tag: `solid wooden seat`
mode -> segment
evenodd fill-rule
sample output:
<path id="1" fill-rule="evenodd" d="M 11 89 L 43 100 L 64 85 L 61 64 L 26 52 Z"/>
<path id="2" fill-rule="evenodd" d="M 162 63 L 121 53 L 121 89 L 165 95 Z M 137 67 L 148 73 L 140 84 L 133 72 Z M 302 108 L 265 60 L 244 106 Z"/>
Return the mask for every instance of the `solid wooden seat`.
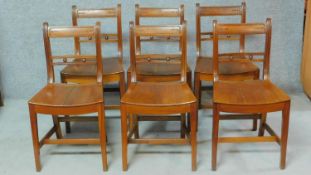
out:
<path id="1" fill-rule="evenodd" d="M 121 115 L 122 137 L 122 160 L 123 170 L 126 171 L 128 167 L 127 152 L 128 144 L 191 144 L 192 170 L 195 172 L 196 168 L 197 142 L 196 143 L 197 109 L 197 101 L 192 91 L 187 82 L 187 60 L 186 62 L 187 51 L 186 42 L 187 44 L 186 33 L 186 28 L 185 24 L 181 25 L 169 26 L 165 25 L 159 26 L 134 26 L 134 22 L 130 22 L 130 47 L 131 69 L 131 77 L 127 80 L 131 82 L 127 90 L 121 100 Z M 154 56 L 138 54 L 137 41 L 135 38 L 140 37 L 153 37 L 151 36 L 166 37 L 173 37 L 178 38 L 181 42 L 180 46 L 181 56 L 173 61 L 168 61 L 168 64 L 175 64 L 180 66 L 179 80 L 171 80 L 171 82 L 156 81 L 148 82 L 138 78 L 137 67 L 140 64 L 146 64 L 152 62 L 158 63 L 159 58 L 168 58 L 168 54 L 152 55 Z M 157 121 L 165 121 L 169 120 L 162 115 L 169 115 L 165 117 L 175 118 L 171 115 L 182 114 L 186 114 L 190 113 L 188 129 L 185 122 L 185 115 L 180 116 L 181 128 L 181 138 L 142 138 L 138 136 L 138 121 L 150 121 L 149 117 L 155 117 Z M 135 118 L 131 117 L 135 114 Z"/>
<path id="2" fill-rule="evenodd" d="M 184 83 L 178 82 L 165 82 L 156 84 L 152 82 L 140 82 L 138 83 L 133 83 L 128 89 L 126 93 L 123 97 L 121 101 L 122 103 L 127 104 L 143 106 L 162 106 L 183 105 L 193 103 L 197 101 L 192 91 L 188 85 Z M 139 98 L 143 96 L 145 98 Z"/>
<path id="3" fill-rule="evenodd" d="M 47 144 L 96 144 L 100 145 L 101 149 L 102 165 L 105 172 L 108 168 L 107 159 L 104 105 L 103 92 L 101 51 L 100 32 L 100 24 L 96 22 L 96 26 L 72 27 L 49 27 L 47 23 L 44 23 L 43 28 L 44 43 L 45 49 L 48 81 L 47 85 L 42 89 L 28 101 L 31 125 L 34 153 L 36 170 L 41 171 L 40 148 Z M 98 121 L 99 133 L 99 138 L 63 138 L 61 130 L 60 121 L 67 117 L 62 117 L 59 115 L 74 115 L 89 114 L 91 113 L 99 113 L 96 117 Z M 65 84 L 55 83 L 55 74 L 54 70 L 56 65 L 95 65 L 96 69 L 96 81 L 89 84 Z M 72 39 L 77 37 L 93 37 L 96 42 L 96 54 L 92 55 L 83 55 L 79 54 L 67 55 L 56 55 L 52 54 L 52 50 L 51 41 L 60 38 L 64 39 L 68 38 Z M 45 114 L 52 115 L 53 122 L 53 126 L 40 140 L 38 129 L 38 118 L 37 114 Z M 55 134 L 56 136 L 56 140 L 50 137 Z"/>
<path id="4" fill-rule="evenodd" d="M 72 22 L 73 26 L 78 26 L 78 21 L 83 20 L 102 19 L 106 19 L 111 18 L 116 20 L 117 26 L 117 33 L 101 33 L 100 37 L 100 41 L 106 45 L 108 43 L 117 45 L 117 51 L 114 57 L 103 58 L 103 76 L 102 76 L 104 85 L 118 83 L 118 88 L 111 89 L 114 91 L 117 90 L 120 94 L 120 98 L 124 93 L 126 88 L 124 68 L 123 67 L 123 48 L 122 31 L 121 10 L 121 6 L 119 3 L 116 8 L 89 9 L 79 9 L 75 6 L 72 7 Z M 61 79 L 62 83 L 77 83 L 81 84 L 88 83 L 96 81 L 96 66 L 92 65 L 80 66 L 82 65 L 67 65 L 61 72 Z M 90 44 L 95 42 L 94 38 L 80 37 L 82 38 L 75 38 L 74 43 L 75 54 L 81 54 L 81 44 Z M 66 122 L 66 132 L 69 133 L 71 132 L 70 119 L 67 115 L 68 120 Z M 119 109 L 119 104 L 114 104 L 112 105 L 106 105 L 106 109 Z"/>
<path id="5" fill-rule="evenodd" d="M 44 106 L 56 106 L 67 107 L 76 106 L 91 105 L 101 103 L 103 103 L 103 96 L 102 85 L 94 84 L 86 84 L 82 85 L 72 84 L 67 85 L 65 84 L 48 84 L 42 89 L 32 98 L 29 101 L 30 104 Z"/>
<path id="6" fill-rule="evenodd" d="M 267 19 L 265 24 L 260 23 L 244 24 L 217 24 L 217 20 L 213 22 L 213 72 L 214 86 L 213 109 L 213 123 L 212 146 L 212 169 L 216 171 L 217 163 L 217 151 L 218 143 L 235 143 L 258 142 L 275 142 L 279 144 L 281 148 L 280 161 L 280 168 L 284 169 L 286 165 L 286 154 L 289 122 L 290 98 L 286 93 L 271 82 L 270 77 L 270 59 L 271 37 L 271 30 L 272 28 L 271 19 Z M 250 55 L 250 53 L 244 51 L 237 53 L 219 53 L 219 37 L 223 35 L 256 35 L 257 38 L 252 41 L 258 43 L 259 37 L 264 36 L 265 40 L 263 56 L 262 60 L 263 64 L 263 80 L 254 80 L 238 81 L 229 79 L 225 80 L 220 80 L 220 63 L 231 61 L 239 62 L 245 60 L 245 57 L 241 60 L 240 56 L 245 56 Z M 228 117 L 221 112 L 244 114 L 259 114 L 260 120 L 260 128 L 257 137 L 219 137 L 219 124 L 220 120 Z M 277 111 L 282 111 L 282 120 L 281 137 L 279 137 L 273 129 L 267 124 L 266 120 L 268 112 L 275 112 Z M 266 130 L 270 136 L 263 136 Z M 232 114 L 230 117 L 235 118 Z"/>
<path id="7" fill-rule="evenodd" d="M 229 81 L 215 82 L 214 85 L 215 90 L 214 95 L 214 100 L 213 98 L 214 103 L 226 104 L 231 105 L 244 105 L 249 106 L 254 105 L 273 104 L 278 103 L 285 102 L 290 100 L 289 96 L 282 90 L 276 86 L 269 80 L 259 80 L 255 81 L 249 80 L 251 81 L 247 81 L 239 82 Z"/>
<path id="8" fill-rule="evenodd" d="M 221 63 L 219 68 L 220 74 L 221 75 L 233 75 L 231 76 L 242 74 L 247 74 L 252 73 L 250 74 L 258 73 L 259 71 L 259 67 L 252 62 L 251 61 L 245 62 L 237 62 L 233 61 L 231 62 L 225 62 Z M 206 57 L 198 57 L 196 64 L 195 72 L 199 72 L 203 74 L 211 75 L 212 77 L 213 73 L 213 62 L 212 58 Z"/>
<path id="9" fill-rule="evenodd" d="M 62 71 L 62 74 L 67 77 L 74 76 L 80 76 L 93 77 L 94 81 L 93 79 L 94 82 L 96 78 L 96 65 L 68 65 L 70 66 L 66 66 Z M 118 74 L 124 72 L 122 61 L 118 59 L 114 58 L 104 58 L 103 60 L 102 58 L 103 66 L 103 77 L 104 75 L 103 81 L 105 81 L 105 76 L 108 76 L 114 74 Z M 73 79 L 72 81 L 68 81 L 70 82 L 74 81 Z M 71 78 L 66 78 L 69 79 Z"/>

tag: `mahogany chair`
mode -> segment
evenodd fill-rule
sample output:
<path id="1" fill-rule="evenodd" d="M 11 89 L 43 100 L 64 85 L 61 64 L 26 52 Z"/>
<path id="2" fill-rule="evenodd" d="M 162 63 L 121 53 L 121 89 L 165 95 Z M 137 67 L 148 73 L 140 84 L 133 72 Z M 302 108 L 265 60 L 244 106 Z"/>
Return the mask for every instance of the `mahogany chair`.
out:
<path id="1" fill-rule="evenodd" d="M 290 98 L 286 93 L 271 82 L 270 77 L 270 60 L 271 32 L 272 28 L 271 19 L 267 19 L 266 23 L 226 24 L 218 24 L 214 21 L 213 26 L 214 30 L 213 37 L 213 67 L 214 87 L 213 110 L 213 123 L 212 146 L 212 169 L 216 171 L 217 159 L 217 149 L 218 143 L 234 143 L 257 142 L 277 142 L 281 148 L 280 168 L 284 170 L 286 162 L 286 153 L 288 133 L 290 105 Z M 223 112 L 230 113 L 243 113 L 247 114 L 258 113 L 265 114 L 269 112 L 275 112 L 278 111 L 282 111 L 282 122 L 281 137 L 278 136 L 266 122 L 266 115 L 262 115 L 258 137 L 218 137 L 219 125 L 219 121 L 223 116 L 219 113 Z M 257 80 L 235 81 L 229 80 L 220 80 L 220 63 L 229 61 L 244 62 L 248 62 L 250 59 L 263 60 L 263 80 Z M 246 52 L 246 51 L 234 53 L 219 53 L 219 41 L 221 35 L 257 35 L 265 37 L 264 52 Z M 264 136 L 265 129 L 271 136 Z M 259 40 L 259 38 L 254 37 L 252 42 Z"/>
<path id="2" fill-rule="evenodd" d="M 196 133 L 197 111 L 197 101 L 191 89 L 187 83 L 187 78 L 186 74 L 187 66 L 186 57 L 187 53 L 186 45 L 187 41 L 186 36 L 186 24 L 169 26 L 165 25 L 161 26 L 135 26 L 132 21 L 130 24 L 130 53 L 132 72 L 130 79 L 131 83 L 121 100 L 121 117 L 122 139 L 122 156 L 123 170 L 126 171 L 128 167 L 127 156 L 127 148 L 128 144 L 191 144 L 192 150 L 192 171 L 196 170 L 196 160 L 197 148 Z M 157 63 L 162 62 L 171 57 L 169 54 L 138 54 L 137 42 L 136 37 L 149 37 L 151 36 L 162 37 L 180 37 L 181 43 L 181 55 L 177 58 L 171 60 L 170 64 L 176 64 L 180 66 L 180 80 L 168 82 L 146 82 L 138 79 L 137 66 L 138 64 L 146 62 L 153 62 Z M 190 136 L 189 133 L 189 128 L 184 127 L 187 137 L 183 138 L 132 138 L 135 128 L 136 127 L 128 127 L 129 115 L 164 115 L 177 114 L 180 113 L 190 113 Z"/>
<path id="3" fill-rule="evenodd" d="M 104 172 L 108 169 L 107 162 L 106 141 L 105 120 L 104 109 L 102 67 L 101 47 L 100 36 L 100 25 L 98 22 L 96 26 L 86 27 L 49 27 L 47 23 L 43 23 L 43 34 L 46 57 L 48 82 L 47 85 L 28 101 L 32 133 L 36 170 L 41 171 L 40 154 L 40 148 L 46 144 L 99 144 L 101 147 L 101 153 Z M 63 138 L 58 120 L 60 119 L 59 115 L 76 115 L 87 114 L 90 113 L 98 113 L 99 138 L 87 138 L 71 139 Z M 85 84 L 73 84 L 55 83 L 54 67 L 60 65 L 95 65 L 96 69 L 96 82 L 92 82 Z M 96 45 L 96 54 L 92 55 L 84 55 L 75 53 L 72 55 L 53 55 L 50 39 L 67 38 L 73 38 L 76 37 L 90 37 L 94 38 Z M 45 114 L 52 115 L 54 125 L 39 141 L 38 124 L 37 114 Z M 51 139 L 51 137 L 55 132 L 57 139 Z"/>
<path id="4" fill-rule="evenodd" d="M 148 63 L 143 63 L 137 64 L 137 79 L 147 81 L 165 81 L 180 80 L 180 66 L 176 64 L 154 63 L 146 62 Z M 135 25 L 142 25 L 142 19 L 146 19 L 151 20 L 155 18 L 167 18 L 171 19 L 178 18 L 179 20 L 179 25 L 183 24 L 184 18 L 184 5 L 182 5 L 178 8 L 158 8 L 140 7 L 137 3 L 135 6 Z M 136 45 L 138 53 L 141 53 L 141 47 L 142 43 L 147 42 L 163 42 L 167 41 L 176 42 L 182 42 L 176 37 L 167 37 L 154 36 L 150 37 L 136 37 Z M 187 80 L 190 87 L 192 83 L 192 79 L 191 70 L 187 65 Z M 131 75 L 131 65 L 127 72 L 127 78 L 130 79 Z M 177 55 L 171 55 L 173 60 Z M 168 60 L 171 58 L 167 58 Z M 181 44 L 180 47 L 181 50 Z M 130 83 L 130 81 L 127 82 Z"/>
<path id="5" fill-rule="evenodd" d="M 213 40 L 213 32 L 202 31 L 201 20 L 205 18 L 227 17 L 231 17 L 240 18 L 240 23 L 246 23 L 246 5 L 244 1 L 240 6 L 200 6 L 199 2 L 196 5 L 196 38 L 197 58 L 194 76 L 194 88 L 195 94 L 199 102 L 200 107 L 212 108 L 212 103 L 205 105 L 201 104 L 201 86 L 202 81 L 211 82 L 213 81 L 213 62 L 212 58 L 204 55 L 202 49 L 202 43 L 209 42 Z M 242 80 L 255 79 L 259 79 L 260 70 L 258 66 L 252 62 L 225 62 L 220 64 L 220 79 Z M 245 35 L 236 36 L 230 35 L 218 37 L 220 40 L 239 41 L 240 52 L 244 52 L 245 48 Z M 228 116 L 229 117 L 224 118 L 225 120 L 236 119 L 248 119 L 246 120 L 253 119 L 253 126 L 252 130 L 255 131 L 257 130 L 257 123 L 258 115 L 237 115 L 233 118 Z"/>
<path id="6" fill-rule="evenodd" d="M 105 19 L 112 18 L 116 20 L 117 24 L 117 33 L 101 33 L 101 42 L 106 43 L 116 43 L 118 48 L 117 57 L 111 58 L 103 58 L 103 81 L 104 85 L 113 83 L 118 82 L 119 86 L 120 98 L 124 93 L 126 88 L 123 65 L 123 56 L 122 33 L 121 8 L 120 4 L 115 8 L 91 9 L 79 9 L 75 6 L 72 7 L 72 22 L 73 26 L 78 26 L 79 20 L 86 19 L 96 19 L 100 18 Z M 96 66 L 92 65 L 83 66 L 79 65 L 67 65 L 61 72 L 61 79 L 63 83 L 78 83 L 82 84 L 96 81 Z M 95 42 L 94 38 L 87 38 L 84 37 L 80 38 L 75 38 L 75 54 L 81 54 L 81 44 L 90 43 Z M 66 131 L 70 133 L 70 119 L 71 118 L 67 117 L 66 126 Z M 106 105 L 106 109 L 119 109 L 119 105 Z"/>
<path id="7" fill-rule="evenodd" d="M 137 80 L 142 81 L 156 82 L 163 81 L 163 82 L 180 80 L 180 65 L 176 64 L 170 64 L 170 60 L 178 58 L 179 54 L 174 55 L 172 53 L 169 57 L 161 59 L 167 59 L 167 62 L 145 62 L 137 64 Z M 178 24 L 181 25 L 184 21 L 184 5 L 182 5 L 178 8 L 160 8 L 140 7 L 137 3 L 135 6 L 135 25 L 142 25 L 143 19 L 147 19 L 151 21 L 158 22 L 153 19 L 178 19 Z M 137 52 L 141 55 L 143 43 L 151 43 L 178 42 L 179 44 L 179 52 L 181 49 L 181 42 L 179 37 L 147 36 L 137 36 L 135 44 L 136 44 Z M 160 117 L 158 116 L 155 118 L 151 116 L 132 116 L 130 124 L 132 126 L 136 125 L 135 136 L 137 139 L 139 136 L 139 121 L 165 120 L 170 121 L 180 121 L 182 126 L 186 121 L 186 117 L 183 113 L 181 116 L 162 116 Z M 191 88 L 192 82 L 192 75 L 191 70 L 187 65 L 187 82 Z M 127 72 L 127 80 L 131 80 L 131 64 Z M 131 81 L 127 81 L 128 87 Z M 181 137 L 185 137 L 183 133 L 181 133 Z M 156 25 L 155 23 L 151 25 Z M 132 124 L 135 122 L 137 124 Z M 172 24 L 175 25 L 176 23 Z"/>

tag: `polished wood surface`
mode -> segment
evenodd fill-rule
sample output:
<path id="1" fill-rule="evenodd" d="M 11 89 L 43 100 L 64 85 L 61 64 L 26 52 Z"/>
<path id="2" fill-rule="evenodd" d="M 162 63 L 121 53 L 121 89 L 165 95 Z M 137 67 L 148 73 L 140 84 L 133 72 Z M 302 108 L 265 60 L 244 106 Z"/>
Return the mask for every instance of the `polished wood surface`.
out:
<path id="1" fill-rule="evenodd" d="M 131 70 L 132 68 L 131 77 L 127 80 L 131 82 L 127 91 L 121 99 L 121 116 L 122 138 L 122 158 L 123 170 L 126 171 L 128 167 L 127 148 L 129 144 L 191 144 L 192 170 L 196 170 L 197 143 L 196 142 L 197 110 L 197 106 L 196 99 L 191 89 L 187 83 L 187 49 L 186 45 L 187 41 L 186 34 L 186 24 L 171 26 L 154 26 L 155 31 L 151 28 L 153 27 L 136 25 L 132 22 L 130 24 L 130 48 Z M 137 46 L 135 38 L 145 33 L 148 29 L 149 35 L 152 34 L 159 36 L 158 30 L 162 32 L 160 36 L 178 36 L 181 43 L 180 47 L 181 53 L 179 60 L 180 71 L 179 79 L 168 82 L 144 82 L 140 79 L 138 79 L 138 65 L 139 65 L 137 57 L 142 54 L 137 52 Z M 158 121 L 166 120 L 173 114 L 184 114 L 189 113 L 190 115 L 188 118 L 190 125 L 186 126 L 185 122 L 186 118 L 185 115 L 181 115 L 181 138 L 140 138 L 138 132 L 138 121 L 143 121 L 152 116 L 159 119 Z M 158 117 L 158 115 L 169 115 L 162 117 Z M 171 117 L 176 119 L 176 115 Z M 137 115 L 148 115 L 146 116 L 139 116 Z"/>
<path id="2" fill-rule="evenodd" d="M 29 100 L 28 104 L 29 108 L 33 144 L 36 170 L 41 171 L 40 148 L 46 144 L 99 144 L 101 147 L 102 165 L 105 172 L 108 167 L 107 161 L 105 121 L 102 76 L 103 72 L 102 63 L 100 35 L 100 24 L 96 22 L 96 26 L 88 27 L 49 27 L 47 23 L 43 23 L 43 34 L 46 58 L 48 84 Z M 60 123 L 61 115 L 76 115 L 87 114 L 90 113 L 98 113 L 99 138 L 76 138 L 74 139 L 64 138 L 61 131 Z M 90 84 L 81 85 L 77 84 L 65 84 L 55 83 L 55 74 L 54 72 L 55 66 L 60 65 L 54 63 L 60 63 L 59 57 L 62 61 L 61 62 L 65 65 L 72 65 L 76 64 L 83 65 L 95 64 L 96 81 Z M 78 55 L 79 59 L 76 59 L 77 54 L 73 54 L 72 56 L 64 55 L 59 55 L 55 57 L 52 52 L 52 48 L 50 38 L 82 37 L 82 36 L 95 38 L 96 53 L 93 55 Z M 38 129 L 38 118 L 37 114 L 47 114 L 52 115 L 53 126 L 40 140 Z M 51 139 L 51 136 L 55 134 L 57 139 Z"/>
<path id="3" fill-rule="evenodd" d="M 301 67 L 301 71 L 300 76 L 301 74 L 301 80 L 304 91 L 310 99 L 311 97 L 311 73 L 311 68 L 310 70 L 311 64 L 311 50 L 310 52 L 311 44 L 311 20 L 311 1 L 306 1 L 306 14 L 305 23 L 303 45 L 303 50 Z"/>
<path id="4" fill-rule="evenodd" d="M 266 24 L 219 24 L 214 20 L 213 25 L 214 34 L 213 41 L 213 77 L 214 81 L 213 108 L 213 122 L 212 145 L 212 169 L 216 171 L 217 163 L 217 155 L 218 143 L 234 143 L 257 142 L 275 142 L 279 144 L 281 148 L 280 159 L 280 168 L 284 169 L 286 165 L 286 154 L 289 122 L 290 98 L 286 93 L 271 82 L 269 69 L 270 65 L 271 32 L 272 28 L 271 19 L 267 19 Z M 265 39 L 263 57 L 263 80 L 248 80 L 242 81 L 222 80 L 220 77 L 220 65 L 222 61 L 221 56 L 223 55 L 219 51 L 219 34 L 231 34 L 256 35 L 261 34 Z M 219 121 L 221 120 L 221 112 L 251 114 L 260 114 L 261 119 L 258 137 L 219 137 Z M 278 136 L 267 123 L 267 112 L 282 111 L 282 122 L 281 137 Z M 265 130 L 271 136 L 264 136 Z M 240 52 L 240 55 L 246 51 Z"/>
<path id="5" fill-rule="evenodd" d="M 124 93 L 126 88 L 124 68 L 123 67 L 123 50 L 122 27 L 121 10 L 121 6 L 119 3 L 116 8 L 90 9 L 79 9 L 75 6 L 72 7 L 72 22 L 73 26 L 78 26 L 79 19 L 103 19 L 112 18 L 116 20 L 117 26 L 117 33 L 101 33 L 100 42 L 104 43 L 108 42 L 117 44 L 117 52 L 115 58 L 103 58 L 102 62 L 103 64 L 103 77 L 102 75 L 104 85 L 114 83 L 118 83 L 118 89 L 117 89 L 120 93 L 120 98 Z M 77 65 L 69 65 L 64 68 L 61 72 L 61 79 L 63 83 L 76 83 L 81 84 L 93 82 L 96 80 L 96 66 L 92 65 L 83 66 Z M 94 43 L 95 41 L 93 37 L 75 37 L 74 41 L 75 47 L 75 52 L 77 55 L 81 54 L 81 44 L 86 43 Z M 120 105 L 114 104 L 116 105 L 106 105 L 106 109 L 118 109 Z M 70 122 L 66 120 L 66 132 L 71 132 Z"/>

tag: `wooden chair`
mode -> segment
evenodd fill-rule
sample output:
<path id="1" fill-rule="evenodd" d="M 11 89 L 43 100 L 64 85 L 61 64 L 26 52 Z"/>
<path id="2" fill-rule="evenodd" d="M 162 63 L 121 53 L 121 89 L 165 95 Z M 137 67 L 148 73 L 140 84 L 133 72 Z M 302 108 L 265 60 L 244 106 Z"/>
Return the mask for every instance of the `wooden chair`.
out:
<path id="1" fill-rule="evenodd" d="M 122 156 L 123 170 L 126 171 L 128 167 L 127 162 L 127 146 L 132 143 L 141 144 L 191 144 L 192 150 L 192 170 L 196 170 L 196 159 L 197 149 L 196 136 L 197 108 L 197 104 L 196 99 L 191 89 L 187 83 L 186 68 L 187 70 L 186 55 L 186 45 L 187 41 L 186 36 L 186 24 L 173 26 L 134 26 L 133 21 L 130 24 L 130 52 L 132 72 L 130 80 L 131 82 L 126 93 L 124 95 L 121 100 L 121 117 L 122 139 Z M 137 77 L 138 77 L 136 64 L 147 62 L 154 62 L 156 63 L 166 61 L 161 58 L 170 58 L 170 55 L 164 54 L 137 54 L 138 50 L 135 39 L 136 37 L 148 37 L 152 36 L 161 37 L 180 37 L 181 43 L 181 55 L 176 59 L 172 59 L 171 64 L 177 64 L 182 67 L 180 72 L 181 76 L 179 81 L 165 82 L 149 82 L 139 81 Z M 128 127 L 128 115 L 134 114 L 147 115 L 165 115 L 176 114 L 179 113 L 190 113 L 190 137 L 188 134 L 189 129 L 185 129 L 186 126 L 182 126 L 188 136 L 185 138 L 152 138 L 154 139 L 140 138 L 136 139 L 132 138 L 135 128 L 136 127 Z"/>
<path id="2" fill-rule="evenodd" d="M 283 91 L 271 82 L 269 73 L 270 71 L 270 58 L 271 36 L 271 27 L 272 29 L 271 19 L 267 19 L 266 24 L 259 23 L 245 24 L 218 24 L 215 20 L 213 24 L 214 29 L 213 40 L 213 67 L 214 87 L 213 110 L 213 123 L 212 146 L 212 169 L 216 171 L 217 159 L 217 147 L 218 143 L 234 143 L 257 142 L 277 142 L 281 148 L 281 153 L 280 168 L 284 169 L 285 167 L 289 120 L 290 102 L 290 97 Z M 258 137 L 218 137 L 219 125 L 219 120 L 225 116 L 220 115 L 221 112 L 234 113 L 246 113 L 244 114 L 259 113 L 263 114 L 261 120 Z M 252 80 L 240 81 L 220 80 L 220 63 L 229 61 L 248 62 L 251 59 L 263 61 L 263 80 Z M 219 53 L 219 44 L 220 36 L 225 35 L 264 35 L 265 39 L 264 52 L 246 52 L 246 51 L 235 53 Z M 270 126 L 266 122 L 266 112 L 282 111 L 282 126 L 281 137 L 277 136 Z M 264 136 L 265 129 L 271 136 Z M 254 40 L 259 39 L 255 37 Z"/>
<path id="3" fill-rule="evenodd" d="M 118 49 L 117 57 L 113 58 L 104 58 L 103 61 L 103 83 L 108 84 L 118 82 L 119 86 L 120 98 L 124 93 L 126 88 L 123 65 L 122 29 L 121 12 L 121 6 L 120 4 L 115 8 L 93 9 L 79 9 L 75 6 L 72 7 L 72 22 L 73 26 L 78 26 L 79 19 L 115 18 L 117 23 L 117 33 L 101 33 L 101 42 L 106 43 L 117 43 Z M 96 66 L 92 65 L 83 66 L 79 65 L 67 65 L 61 72 L 61 79 L 63 83 L 78 83 L 82 84 L 96 81 Z M 81 54 L 80 44 L 94 42 L 94 38 L 86 38 L 84 37 L 75 39 L 75 54 Z M 70 130 L 70 119 L 71 118 L 67 117 L 66 126 L 66 130 L 69 134 Z M 106 109 L 119 109 L 119 105 L 106 105 Z"/>
<path id="4" fill-rule="evenodd" d="M 140 81 L 158 82 L 161 81 L 163 82 L 180 80 L 180 65 L 176 64 L 169 64 L 170 60 L 176 59 L 180 54 L 172 55 L 167 58 L 162 58 L 169 60 L 167 62 L 146 62 L 137 64 L 137 79 Z M 169 19 L 178 19 L 180 26 L 184 20 L 184 5 L 182 5 L 178 8 L 158 8 L 140 7 L 137 3 L 135 6 L 135 25 L 142 25 L 142 19 L 146 19 L 151 20 L 155 18 L 162 19 L 162 18 Z M 130 124 L 132 126 L 136 126 L 135 134 L 134 134 L 137 139 L 139 136 L 139 121 L 167 120 L 168 121 L 180 121 L 182 126 L 185 122 L 185 115 L 181 113 L 181 116 L 160 116 L 155 117 L 149 116 L 132 116 Z M 180 37 L 146 36 L 141 37 L 137 35 L 135 45 L 136 43 L 137 52 L 141 55 L 142 47 L 143 43 L 154 42 L 152 43 L 175 42 L 179 42 L 179 52 L 181 49 L 181 42 L 179 38 Z M 187 65 L 187 82 L 191 88 L 192 82 L 192 76 L 191 69 Z M 131 80 L 131 64 L 127 72 L 127 80 Z M 183 133 L 181 133 L 181 137 L 185 137 Z M 128 81 L 128 87 L 131 82 L 132 81 Z M 136 124 L 131 123 L 135 122 Z"/>
<path id="5" fill-rule="evenodd" d="M 34 152 L 35 162 L 37 171 L 41 171 L 40 154 L 40 148 L 45 144 L 99 144 L 101 147 L 101 152 L 103 168 L 106 172 L 108 166 L 107 165 L 106 138 L 105 122 L 102 77 L 102 64 L 100 34 L 100 25 L 98 22 L 95 27 L 49 27 L 47 23 L 43 23 L 43 34 L 46 57 L 48 82 L 46 86 L 42 89 L 33 97 L 28 101 L 30 115 Z M 59 124 L 59 115 L 74 115 L 87 114 L 90 113 L 98 113 L 99 138 L 73 139 L 69 139 L 63 138 L 60 125 Z M 55 83 L 54 71 L 54 67 L 58 65 L 93 65 L 96 64 L 96 82 L 85 84 L 73 84 Z M 71 37 L 90 37 L 94 38 L 96 45 L 96 54 L 92 55 L 82 55 L 76 53 L 72 55 L 53 55 L 50 40 L 56 38 L 68 38 Z M 39 113 L 52 115 L 54 126 L 39 141 L 37 114 Z M 55 132 L 57 139 L 50 139 Z"/>
<path id="6" fill-rule="evenodd" d="M 155 63 L 151 63 L 143 63 L 137 64 L 137 79 L 145 81 L 165 81 L 180 80 L 180 66 L 176 64 Z M 179 18 L 179 24 L 181 25 L 184 20 L 184 5 L 182 5 L 178 8 L 156 8 L 140 7 L 137 3 L 135 6 L 135 25 L 141 25 L 141 19 L 148 18 L 146 19 L 159 18 Z M 164 37 L 155 36 L 151 37 L 136 37 L 136 46 L 139 54 L 141 51 L 141 46 L 143 42 L 164 42 L 166 41 L 177 42 L 181 43 L 178 37 Z M 190 87 L 192 83 L 192 79 L 191 70 L 187 65 L 187 80 Z M 131 74 L 131 65 L 127 72 L 127 77 L 129 81 Z M 173 58 L 177 56 L 175 55 L 171 55 Z M 127 82 L 130 83 L 130 81 Z"/>
<path id="7" fill-rule="evenodd" d="M 197 58 L 194 76 L 194 88 L 195 94 L 199 102 L 199 106 L 205 108 L 212 108 L 212 103 L 210 104 L 201 105 L 201 86 L 202 81 L 213 82 L 213 61 L 211 57 L 207 57 L 203 55 L 202 50 L 202 42 L 208 42 L 213 40 L 213 32 L 202 32 L 201 21 L 203 17 L 208 17 L 212 18 L 219 17 L 224 17 L 233 16 L 240 17 L 240 23 L 246 23 L 246 5 L 244 1 L 240 6 L 200 6 L 199 2 L 196 5 L 196 38 Z M 259 74 L 260 70 L 258 66 L 252 62 L 225 62 L 220 64 L 220 78 L 223 79 L 240 80 L 255 79 L 259 79 Z M 240 52 L 244 52 L 245 48 L 245 35 L 236 36 L 228 35 L 219 37 L 220 40 L 239 41 Z M 223 118 L 227 120 L 234 119 L 248 119 L 246 120 L 253 119 L 253 126 L 252 130 L 255 131 L 257 130 L 257 123 L 258 115 L 237 115 L 233 117 L 235 118 L 229 117 Z"/>

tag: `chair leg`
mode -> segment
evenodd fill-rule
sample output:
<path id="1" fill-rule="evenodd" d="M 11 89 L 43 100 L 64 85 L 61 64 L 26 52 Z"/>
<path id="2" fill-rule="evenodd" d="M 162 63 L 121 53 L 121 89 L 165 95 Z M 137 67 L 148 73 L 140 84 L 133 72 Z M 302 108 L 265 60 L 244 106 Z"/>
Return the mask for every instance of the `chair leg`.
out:
<path id="1" fill-rule="evenodd" d="M 65 127 L 66 133 L 71 133 L 71 126 L 69 121 L 66 121 L 65 123 Z M 68 118 L 69 118 L 69 115 L 66 115 L 63 117 Z"/>
<path id="2" fill-rule="evenodd" d="M 31 122 L 32 138 L 33 142 L 34 154 L 36 170 L 37 172 L 41 171 L 40 151 L 39 137 L 38 132 L 38 128 L 37 115 L 34 110 L 32 105 L 30 104 L 29 104 L 30 122 Z"/>
<path id="3" fill-rule="evenodd" d="M 186 118 L 186 114 L 181 114 L 180 127 L 181 127 L 180 130 L 181 132 L 180 133 L 181 135 L 180 136 L 181 138 L 185 138 L 185 132 Z"/>
<path id="4" fill-rule="evenodd" d="M 128 141 L 127 134 L 128 130 L 127 123 L 127 113 L 125 109 L 124 110 L 124 105 L 123 107 L 121 103 L 121 125 L 122 141 L 122 161 L 123 171 L 127 171 L 128 167 L 127 154 L 127 149 Z"/>
<path id="5" fill-rule="evenodd" d="M 61 130 L 61 128 L 58 116 L 56 115 L 52 115 L 53 122 L 54 126 L 56 129 L 56 135 L 57 139 L 59 139 L 63 138 Z"/>
<path id="6" fill-rule="evenodd" d="M 120 93 L 120 98 L 123 96 L 126 90 L 125 77 L 125 75 L 123 71 L 121 74 L 120 72 L 120 79 L 119 83 Z"/>
<path id="7" fill-rule="evenodd" d="M 201 81 L 199 75 L 199 73 L 195 73 L 194 78 L 194 92 L 196 97 L 198 101 L 198 105 L 200 109 L 201 103 Z"/>
<path id="8" fill-rule="evenodd" d="M 286 165 L 286 154 L 287 146 L 288 134 L 289 124 L 290 102 L 287 102 L 284 106 L 284 107 L 282 111 L 282 123 L 281 140 L 281 152 L 280 165 L 280 169 L 285 169 Z"/>
<path id="9" fill-rule="evenodd" d="M 212 170 L 215 171 L 216 171 L 217 167 L 217 152 L 218 140 L 219 124 L 219 116 L 218 105 L 214 103 L 213 106 L 213 123 L 212 140 Z"/>
<path id="10" fill-rule="evenodd" d="M 139 138 L 139 125 L 138 116 L 136 115 L 131 115 L 133 116 L 133 120 L 131 120 L 135 123 L 133 124 L 135 128 L 134 129 L 134 138 L 137 139 Z"/>
<path id="11" fill-rule="evenodd" d="M 264 114 L 261 114 L 260 124 L 259 133 L 258 131 L 258 136 L 264 136 L 265 128 L 266 121 L 267 113 L 262 113 Z"/>
<path id="12" fill-rule="evenodd" d="M 107 146 L 106 138 L 107 140 L 106 133 L 106 126 L 104 110 L 104 104 L 99 104 L 98 107 L 98 122 L 99 132 L 100 142 L 102 158 L 103 170 L 106 171 L 108 170 L 108 163 L 107 157 L 106 144 Z"/>
<path id="13" fill-rule="evenodd" d="M 190 132 L 192 153 L 192 171 L 196 171 L 197 167 L 197 134 L 196 130 L 197 124 L 197 103 L 193 103 L 191 106 L 190 117 Z"/>
<path id="14" fill-rule="evenodd" d="M 252 131 L 256 131 L 257 129 L 257 124 L 258 126 L 257 122 L 257 119 L 253 119 L 253 126 Z"/>

